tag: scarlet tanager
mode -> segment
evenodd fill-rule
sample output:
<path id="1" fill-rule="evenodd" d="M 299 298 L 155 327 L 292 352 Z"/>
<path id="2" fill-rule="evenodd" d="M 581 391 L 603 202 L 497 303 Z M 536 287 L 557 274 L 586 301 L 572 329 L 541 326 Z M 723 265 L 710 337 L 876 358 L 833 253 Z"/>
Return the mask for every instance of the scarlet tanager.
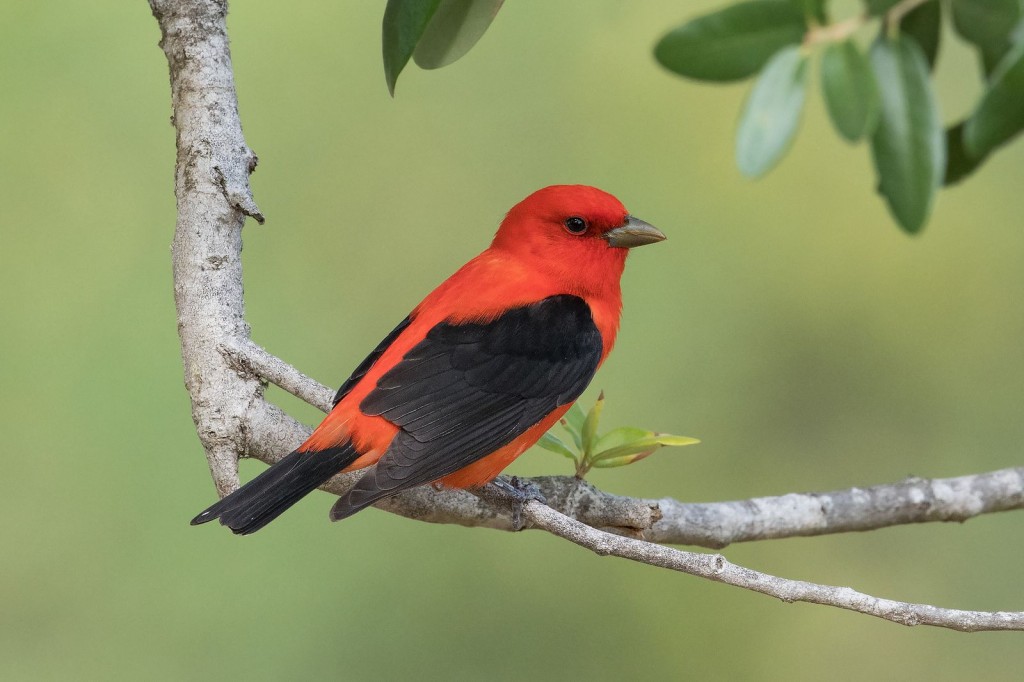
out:
<path id="1" fill-rule="evenodd" d="M 658 229 L 630 215 L 616 197 L 590 186 L 565 185 L 543 188 L 510 209 L 489 247 L 437 287 L 368 355 L 336 393 L 333 409 L 302 445 L 243 486 L 199 514 L 192 525 L 218 520 L 237 534 L 254 533 L 338 472 L 369 468 L 356 484 L 333 505 L 329 518 L 341 520 L 382 499 L 430 481 L 457 488 L 484 486 L 534 443 L 572 406 L 614 345 L 621 312 L 620 280 L 628 249 L 666 239 Z"/>

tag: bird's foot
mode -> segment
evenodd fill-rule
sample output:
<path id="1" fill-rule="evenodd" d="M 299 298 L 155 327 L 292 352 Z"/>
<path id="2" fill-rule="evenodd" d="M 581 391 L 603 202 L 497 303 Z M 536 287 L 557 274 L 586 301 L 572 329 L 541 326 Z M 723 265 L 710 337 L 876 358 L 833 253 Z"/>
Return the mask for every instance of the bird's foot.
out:
<path id="1" fill-rule="evenodd" d="M 510 506 L 512 513 L 512 526 L 515 531 L 522 530 L 525 526 L 523 514 L 526 503 L 534 500 L 546 505 L 546 498 L 542 495 L 538 486 L 532 481 L 521 479 L 515 476 L 509 477 L 500 476 L 480 489 L 485 498 L 491 498 L 495 501 L 502 502 Z"/>

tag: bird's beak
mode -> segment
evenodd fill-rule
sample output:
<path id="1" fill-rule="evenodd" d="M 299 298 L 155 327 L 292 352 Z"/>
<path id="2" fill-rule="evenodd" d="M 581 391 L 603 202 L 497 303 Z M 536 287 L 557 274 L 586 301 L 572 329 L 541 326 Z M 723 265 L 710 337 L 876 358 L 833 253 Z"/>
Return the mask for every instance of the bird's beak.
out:
<path id="1" fill-rule="evenodd" d="M 662 241 L 666 239 L 666 235 L 652 225 L 632 216 L 627 216 L 627 221 L 624 225 L 605 232 L 602 236 L 612 247 L 631 248 Z"/>

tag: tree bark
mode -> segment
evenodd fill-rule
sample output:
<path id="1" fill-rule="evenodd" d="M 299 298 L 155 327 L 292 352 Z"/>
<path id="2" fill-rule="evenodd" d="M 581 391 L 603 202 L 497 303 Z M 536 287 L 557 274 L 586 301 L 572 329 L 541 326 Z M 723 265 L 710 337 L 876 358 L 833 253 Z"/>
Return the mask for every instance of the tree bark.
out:
<path id="1" fill-rule="evenodd" d="M 224 495 L 238 486 L 238 454 L 244 450 L 247 411 L 254 402 L 262 400 L 264 387 L 255 376 L 242 376 L 231 368 L 216 348 L 225 339 L 248 339 L 249 327 L 245 320 L 242 292 L 241 231 L 247 215 L 264 222 L 250 191 L 248 176 L 256 168 L 257 158 L 242 136 L 226 28 L 227 2 L 220 0 L 197 0 L 186 2 L 151 0 L 150 5 L 163 33 L 161 45 L 169 62 L 173 119 L 177 135 L 175 190 L 178 216 L 172 247 L 174 291 L 186 386 L 192 402 L 192 414 L 218 493 Z"/>

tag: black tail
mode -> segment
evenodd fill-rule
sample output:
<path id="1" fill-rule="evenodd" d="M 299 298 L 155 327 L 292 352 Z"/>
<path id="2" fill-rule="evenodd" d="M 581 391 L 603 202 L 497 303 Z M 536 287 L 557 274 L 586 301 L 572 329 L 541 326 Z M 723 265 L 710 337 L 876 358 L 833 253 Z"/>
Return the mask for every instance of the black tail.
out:
<path id="1" fill-rule="evenodd" d="M 261 529 L 302 498 L 325 482 L 355 460 L 360 455 L 349 442 L 344 445 L 320 451 L 292 452 L 240 488 L 211 506 L 192 519 L 191 524 L 198 525 L 219 518 L 221 523 L 237 534 L 249 534 Z"/>

